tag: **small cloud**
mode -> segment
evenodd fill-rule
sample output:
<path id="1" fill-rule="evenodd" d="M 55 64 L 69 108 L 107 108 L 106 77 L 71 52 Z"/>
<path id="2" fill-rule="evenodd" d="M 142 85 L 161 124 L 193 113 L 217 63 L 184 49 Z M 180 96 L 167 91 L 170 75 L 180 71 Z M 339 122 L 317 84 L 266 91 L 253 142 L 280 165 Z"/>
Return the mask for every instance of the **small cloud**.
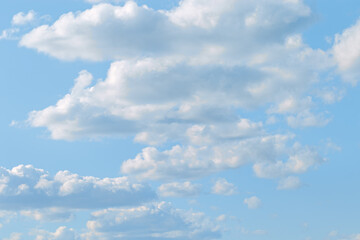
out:
<path id="1" fill-rule="evenodd" d="M 244 204 L 246 204 L 247 205 L 249 209 L 256 209 L 260 207 L 261 205 L 261 201 L 258 197 L 254 196 L 249 198 L 244 199 Z"/>
<path id="2" fill-rule="evenodd" d="M 332 143 L 331 139 L 327 139 L 326 144 L 326 149 L 328 150 L 337 151 L 341 151 L 342 149 L 342 148 L 333 142 Z"/>
<path id="3" fill-rule="evenodd" d="M 279 190 L 283 190 L 296 189 L 301 187 L 301 182 L 299 178 L 294 176 L 289 176 L 289 177 L 282 179 L 279 181 L 277 189 Z"/>
<path id="4" fill-rule="evenodd" d="M 14 15 L 12 19 L 12 25 L 24 25 L 28 24 L 32 22 L 36 19 L 36 13 L 32 10 L 30 10 L 27 14 L 20 12 Z"/>
<path id="5" fill-rule="evenodd" d="M 4 39 L 5 40 L 11 40 L 16 39 L 15 34 L 19 32 L 20 30 L 17 28 L 9 28 L 11 29 L 6 29 L 2 31 L 0 36 L 0 40 Z"/>
<path id="6" fill-rule="evenodd" d="M 214 185 L 212 189 L 212 193 L 220 195 L 228 195 L 226 196 L 234 195 L 237 191 L 237 190 L 234 184 L 227 182 L 227 180 L 225 179 L 219 179 Z"/>
<path id="7" fill-rule="evenodd" d="M 188 197 L 198 195 L 201 191 L 201 185 L 197 184 L 192 184 L 192 183 L 188 181 L 182 183 L 176 182 L 164 184 L 159 187 L 158 190 L 159 195 L 163 197 Z"/>

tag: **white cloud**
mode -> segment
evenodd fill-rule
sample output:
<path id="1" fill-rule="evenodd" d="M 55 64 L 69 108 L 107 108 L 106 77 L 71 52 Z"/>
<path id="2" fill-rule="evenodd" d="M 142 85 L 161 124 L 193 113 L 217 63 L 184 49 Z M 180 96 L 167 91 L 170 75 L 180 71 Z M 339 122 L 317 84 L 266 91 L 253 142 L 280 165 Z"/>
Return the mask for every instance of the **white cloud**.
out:
<path id="1" fill-rule="evenodd" d="M 294 113 L 301 112 L 308 109 L 313 105 L 312 98 L 309 96 L 303 99 L 297 99 L 293 97 L 295 96 L 291 96 L 287 99 L 286 99 L 278 104 L 276 107 L 273 107 L 268 110 L 269 113 Z"/>
<path id="2" fill-rule="evenodd" d="M 260 0 L 247 2 L 230 0 L 222 1 L 184 0 L 178 7 L 168 11 L 157 11 L 130 1 L 121 6 L 100 3 L 83 12 L 64 14 L 52 26 L 44 25 L 33 30 L 22 38 L 20 44 L 65 60 L 83 59 L 90 60 L 116 60 L 111 66 L 105 79 L 92 84 L 92 75 L 86 71 L 80 72 L 72 90 L 55 104 L 39 111 L 31 112 L 28 121 L 31 126 L 48 128 L 53 139 L 74 140 L 84 138 L 98 138 L 110 136 L 131 136 L 138 142 L 153 145 L 171 142 L 180 144 L 162 152 L 154 147 L 146 148 L 134 158 L 122 163 L 122 172 L 143 179 L 185 179 L 197 177 L 228 168 L 237 168 L 247 163 L 256 164 L 258 170 L 280 163 L 287 169 L 281 176 L 293 173 L 290 164 L 297 153 L 289 143 L 288 136 L 268 135 L 260 122 L 253 122 L 239 115 L 242 109 L 260 109 L 265 106 L 278 106 L 275 112 L 293 114 L 287 118 L 290 126 L 318 126 L 326 122 L 322 115 L 314 115 L 309 109 L 312 105 L 311 96 L 307 93 L 314 83 L 318 82 L 318 75 L 333 65 L 327 52 L 312 49 L 304 44 L 297 29 L 311 20 L 311 11 L 302 1 Z M 289 99 L 297 104 L 282 104 Z M 286 144 L 288 148 L 278 149 Z"/>
<path id="3" fill-rule="evenodd" d="M 212 193 L 222 195 L 227 195 L 229 196 L 235 194 L 237 191 L 237 189 L 235 185 L 231 183 L 230 183 L 225 179 L 220 179 L 216 181 L 216 182 L 212 188 Z"/>
<path id="4" fill-rule="evenodd" d="M 259 0 L 245 3 L 241 1 L 227 0 L 213 0 L 209 1 L 197 0 L 180 1 L 180 6 L 169 11 L 156 11 L 145 6 L 139 6 L 133 1 L 126 2 L 124 6 L 113 6 L 109 4 L 99 4 L 84 12 L 64 14 L 57 22 L 50 26 L 44 25 L 35 29 L 23 37 L 20 45 L 33 48 L 61 59 L 71 60 L 78 58 L 94 60 L 111 59 L 121 59 L 129 57 L 157 56 L 165 54 L 169 55 L 201 53 L 208 46 L 217 46 L 226 47 L 228 54 L 246 53 L 249 49 L 253 50 L 261 46 L 263 42 L 281 42 L 285 36 L 310 21 L 311 17 L 311 10 L 301 2 L 286 2 L 279 0 Z M 253 24 L 249 25 L 246 22 L 250 15 L 254 18 Z"/>
<path id="5" fill-rule="evenodd" d="M 279 190 L 283 190 L 296 189 L 300 187 L 301 187 L 301 182 L 299 178 L 298 177 L 290 176 L 280 180 L 277 189 Z"/>
<path id="6" fill-rule="evenodd" d="M 87 226 L 90 232 L 84 235 L 90 239 L 117 239 L 120 237 L 137 240 L 144 239 L 174 239 L 189 240 L 216 239 L 221 237 L 219 227 L 202 213 L 181 210 L 173 208 L 170 204 L 162 202 L 130 209 L 108 209 L 99 211 L 93 213 L 93 220 L 87 222 Z"/>
<path id="7" fill-rule="evenodd" d="M 79 58 L 96 60 L 107 59 L 142 58 L 138 60 L 126 60 L 114 62 L 110 68 L 106 80 L 91 85 L 92 75 L 85 71 L 81 72 L 72 91 L 56 104 L 41 111 L 31 112 L 29 120 L 32 126 L 48 128 L 55 139 L 64 139 L 93 138 L 117 135 L 136 135 L 134 140 L 151 144 L 181 139 L 184 132 L 202 128 L 223 130 L 229 133 L 239 119 L 237 108 L 254 108 L 270 103 L 280 103 L 288 99 L 302 98 L 302 94 L 316 81 L 318 72 L 331 65 L 327 53 L 312 49 L 303 44 L 299 34 L 293 35 L 294 26 L 305 24 L 311 17 L 310 9 L 301 2 L 286 2 L 278 0 L 265 1 L 259 0 L 245 4 L 240 1 L 218 1 L 187 0 L 181 2 L 179 7 L 168 11 L 156 11 L 144 6 L 138 6 L 133 2 L 128 2 L 123 6 L 113 6 L 109 4 L 100 4 L 78 14 L 69 13 L 63 16 L 51 26 L 45 25 L 35 29 L 23 37 L 21 44 L 42 51 L 59 58 L 68 60 Z M 251 24 L 245 22 L 249 17 L 253 19 Z M 306 121 L 308 126 L 316 125 L 311 121 Z M 194 143 L 204 140 L 193 138 Z M 292 120 L 293 126 L 297 121 Z"/>
<path id="8" fill-rule="evenodd" d="M 267 112 L 270 114 L 278 113 L 276 114 L 285 114 L 288 125 L 294 128 L 303 127 L 324 126 L 329 123 L 330 119 L 326 115 L 325 113 L 315 113 L 311 112 L 311 108 L 316 104 L 314 104 L 311 96 L 306 96 L 308 97 L 301 99 L 293 97 L 295 96 L 290 96 L 290 97 L 277 104 L 277 105 L 270 108 Z M 323 92 L 322 98 L 330 104 L 330 101 L 335 102 L 335 95 L 331 95 L 333 92 Z"/>
<path id="9" fill-rule="evenodd" d="M 1 32 L 0 39 L 1 41 L 2 39 L 7 40 L 16 39 L 15 34 L 19 32 L 20 30 L 17 28 L 9 28 L 11 29 L 6 29 Z"/>
<path id="10" fill-rule="evenodd" d="M 37 240 L 112 240 L 119 239 L 146 240 L 144 239 L 155 240 L 177 239 L 180 240 L 202 240 L 217 239 L 221 238 L 221 230 L 215 219 L 208 218 L 205 214 L 200 212 L 186 211 L 174 208 L 171 204 L 163 202 L 143 205 L 132 208 L 112 208 L 100 210 L 92 213 L 92 217 L 87 223 L 87 229 L 77 230 L 63 226 L 58 228 L 55 232 L 51 232 L 44 230 L 33 230 L 29 235 L 35 236 Z"/>
<path id="11" fill-rule="evenodd" d="M 182 147 L 178 145 L 168 150 L 161 152 L 153 147 L 146 148 L 133 159 L 130 159 L 124 162 L 121 169 L 124 174 L 129 174 L 140 179 L 162 179 L 162 180 L 199 178 L 205 175 L 227 169 L 240 167 L 246 164 L 253 164 L 254 171 L 258 177 L 267 178 L 278 178 L 294 174 L 300 174 L 305 172 L 310 168 L 318 165 L 325 161 L 316 151 L 308 147 L 303 147 L 296 143 L 292 146 L 288 146 L 292 136 L 281 135 L 251 137 L 244 140 L 240 140 L 228 142 L 222 144 L 218 143 L 215 145 L 192 147 L 194 146 Z"/>
<path id="12" fill-rule="evenodd" d="M 340 71 L 343 75 L 345 79 L 353 83 L 357 82 L 359 77 L 360 51 L 359 43 L 360 39 L 360 20 L 358 20 L 356 24 L 344 30 L 341 34 L 337 34 L 335 37 L 335 42 L 332 50 L 334 57 L 337 62 Z"/>
<path id="13" fill-rule="evenodd" d="M 314 167 L 322 163 L 326 160 L 322 157 L 314 150 L 308 147 L 302 147 L 296 143 L 293 148 L 294 152 L 291 154 L 286 162 L 282 161 L 265 162 L 257 163 L 253 167 L 255 173 L 258 177 L 265 178 L 277 178 L 286 176 L 294 174 L 300 174 L 306 172 L 309 168 Z"/>
<path id="14" fill-rule="evenodd" d="M 261 205 L 261 201 L 258 197 L 254 196 L 249 198 L 244 199 L 244 204 L 246 204 L 247 205 L 249 209 L 256 209 L 260 207 Z"/>
<path id="15" fill-rule="evenodd" d="M 327 117 L 325 113 L 314 114 L 308 110 L 301 112 L 294 116 L 291 116 L 287 117 L 287 121 L 288 125 L 294 128 L 303 127 L 321 126 L 325 126 L 329 123 L 331 119 Z"/>
<path id="16" fill-rule="evenodd" d="M 201 191 L 201 185 L 197 184 L 192 184 L 192 183 L 188 181 L 186 182 L 181 182 L 183 183 L 176 182 L 163 184 L 158 188 L 158 192 L 160 196 L 165 197 L 189 197 L 198 195 Z"/>
<path id="17" fill-rule="evenodd" d="M 0 208 L 10 210 L 10 209 L 19 210 L 38 209 L 58 207 L 72 209 L 90 209 L 102 207 L 134 205 L 151 200 L 155 198 L 155 194 L 148 186 L 130 182 L 127 177 L 111 178 L 106 178 L 102 179 L 88 176 L 84 177 L 65 171 L 59 171 L 55 176 L 51 176 L 42 169 L 37 169 L 29 165 L 20 165 L 11 169 L 0 168 Z"/>
<path id="18" fill-rule="evenodd" d="M 12 24 L 15 25 L 24 25 L 30 23 L 34 21 L 36 17 L 36 13 L 32 10 L 29 11 L 29 12 L 25 14 L 26 13 L 20 12 L 13 16 L 12 20 Z"/>
<path id="19" fill-rule="evenodd" d="M 58 228 L 54 233 L 43 230 L 36 230 L 30 234 L 36 236 L 36 240 L 75 240 L 80 239 L 76 233 L 74 229 L 68 228 L 64 226 L 62 226 Z"/>

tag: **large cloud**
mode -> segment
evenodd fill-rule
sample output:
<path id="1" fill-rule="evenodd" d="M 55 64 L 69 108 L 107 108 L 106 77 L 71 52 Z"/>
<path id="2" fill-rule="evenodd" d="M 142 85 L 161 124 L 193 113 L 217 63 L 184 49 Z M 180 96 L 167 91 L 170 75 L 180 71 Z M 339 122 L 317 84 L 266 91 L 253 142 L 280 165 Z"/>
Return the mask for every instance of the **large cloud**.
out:
<path id="1" fill-rule="evenodd" d="M 49 128 L 53 138 L 70 140 L 85 137 L 97 137 L 119 135 L 137 135 L 136 140 L 152 144 L 170 140 L 181 140 L 181 134 L 194 124 L 217 124 L 216 128 L 229 128 L 239 120 L 238 110 L 266 106 L 270 104 L 275 107 L 288 99 L 301 100 L 318 80 L 319 73 L 332 65 L 327 53 L 320 50 L 314 50 L 303 44 L 300 35 L 292 35 L 299 25 L 305 24 L 311 17 L 311 11 L 300 1 L 282 1 L 278 0 L 264 1 L 218 1 L 187 0 L 180 2 L 179 6 L 169 11 L 156 11 L 144 6 L 139 7 L 131 1 L 122 6 L 114 6 L 107 4 L 100 4 L 77 14 L 70 13 L 63 16 L 51 26 L 45 25 L 35 29 L 23 37 L 21 44 L 43 51 L 62 59 L 125 59 L 112 63 L 106 79 L 93 85 L 91 74 L 85 71 L 81 72 L 71 93 L 67 95 L 54 106 L 31 113 L 29 120 L 33 126 Z M 293 114 L 288 121 L 291 126 L 315 126 L 326 119 L 320 114 L 311 112 L 309 105 L 300 112 L 272 112 L 276 114 Z"/>
<path id="2" fill-rule="evenodd" d="M 198 213 L 190 211 L 184 211 L 179 209 L 173 208 L 170 204 L 162 202 L 163 203 L 142 206 L 130 209 L 107 209 L 93 213 L 93 220 L 88 221 L 87 225 L 90 231 L 89 236 L 95 236 L 90 239 L 98 239 L 102 237 L 105 239 L 114 239 L 121 236 L 126 239 L 142 240 L 149 239 L 179 239 L 183 240 L 198 239 L 216 239 L 221 237 L 219 227 L 202 213 Z"/>
<path id="3" fill-rule="evenodd" d="M 248 54 L 259 48 L 263 49 L 275 42 L 282 42 L 285 37 L 307 23 L 311 18 L 311 10 L 300 1 L 264 0 L 251 1 L 217 0 L 208 1 L 198 0 L 180 1 L 180 6 L 169 11 L 156 11 L 145 6 L 138 6 L 134 1 L 129 1 L 123 6 L 113 6 L 109 4 L 99 4 L 83 12 L 65 14 L 51 26 L 43 25 L 33 30 L 22 38 L 21 45 L 46 53 L 61 59 L 70 60 L 78 58 L 91 60 L 120 59 L 131 57 L 136 57 L 169 55 L 190 55 L 199 54 L 213 46 L 217 49 L 222 49 L 230 56 L 236 56 L 240 54 L 243 58 Z"/>
<path id="4" fill-rule="evenodd" d="M 121 239 L 144 240 L 167 240 L 171 239 L 184 240 L 204 240 L 219 239 L 221 236 L 221 230 L 216 221 L 209 218 L 200 212 L 186 211 L 174 208 L 171 204 L 163 202 L 139 206 L 134 208 L 111 208 L 102 210 L 92 213 L 92 219 L 87 222 L 87 230 L 83 231 L 78 231 L 63 226 L 58 228 L 55 232 L 51 232 L 44 230 L 35 230 L 30 234 L 36 236 L 36 239 L 71 240 L 110 240 Z"/>
<path id="5" fill-rule="evenodd" d="M 325 125 L 328 121 L 327 116 L 313 111 L 313 85 L 323 86 L 318 76 L 333 65 L 327 52 L 312 49 L 302 42 L 301 35 L 295 33 L 311 19 L 311 10 L 300 1 L 260 0 L 255 1 L 185 0 L 178 7 L 168 11 L 156 11 L 144 6 L 138 6 L 131 1 L 122 6 L 103 4 L 97 5 L 88 10 L 76 14 L 70 13 L 64 15 L 51 26 L 41 26 L 23 37 L 21 44 L 65 60 L 80 59 L 94 60 L 115 59 L 110 68 L 106 79 L 93 83 L 91 74 L 85 70 L 81 72 L 71 91 L 54 105 L 30 114 L 29 123 L 35 127 L 46 127 L 51 133 L 52 138 L 71 140 L 82 138 L 99 138 L 107 136 L 130 136 L 139 142 L 151 145 L 166 143 L 172 144 L 173 148 L 163 151 L 153 148 L 145 148 L 136 158 L 126 161 L 122 166 L 122 171 L 127 174 L 135 175 L 141 179 L 158 179 L 191 178 L 230 168 L 235 168 L 247 163 L 256 164 L 256 174 L 261 177 L 268 177 L 271 167 L 271 177 L 283 177 L 304 172 L 294 170 L 291 163 L 301 150 L 294 148 L 287 134 L 279 135 L 267 133 L 262 122 L 253 122 L 242 115 L 244 108 L 263 111 L 268 108 L 267 115 L 284 114 L 290 126 L 296 127 Z M 306 170 L 322 160 L 313 150 L 309 150 Z M 280 161 L 285 167 L 275 167 Z M 288 148 L 279 150 L 278 146 L 284 146 Z"/>
<path id="6" fill-rule="evenodd" d="M 274 135 L 272 136 L 262 136 L 254 137 L 242 140 L 228 142 L 221 144 L 201 146 L 191 146 L 183 147 L 178 145 L 173 147 L 169 150 L 161 151 L 153 147 L 146 148 L 133 159 L 130 159 L 124 162 L 121 169 L 123 173 L 135 176 L 140 179 L 160 179 L 164 180 L 181 179 L 191 179 L 199 177 L 222 170 L 241 167 L 246 164 L 253 164 L 254 171 L 257 176 L 263 178 L 282 178 L 294 174 L 300 174 L 305 172 L 310 168 L 318 165 L 326 161 L 314 149 L 302 146 L 297 143 L 291 144 L 291 136 L 283 135 Z"/>
<path id="7" fill-rule="evenodd" d="M 0 208 L 8 210 L 35 209 L 58 207 L 73 209 L 85 209 L 104 208 L 114 206 L 126 206 L 139 204 L 153 199 L 156 197 L 154 192 L 148 186 L 130 182 L 126 177 L 112 178 L 106 178 L 102 179 L 93 177 L 82 177 L 67 171 L 60 171 L 55 176 L 51 176 L 42 169 L 37 169 L 29 165 L 20 165 L 11 169 L 0 168 Z M 23 214 L 33 215 L 35 213 L 27 212 L 23 212 Z M 56 211 L 51 213 L 56 215 Z"/>

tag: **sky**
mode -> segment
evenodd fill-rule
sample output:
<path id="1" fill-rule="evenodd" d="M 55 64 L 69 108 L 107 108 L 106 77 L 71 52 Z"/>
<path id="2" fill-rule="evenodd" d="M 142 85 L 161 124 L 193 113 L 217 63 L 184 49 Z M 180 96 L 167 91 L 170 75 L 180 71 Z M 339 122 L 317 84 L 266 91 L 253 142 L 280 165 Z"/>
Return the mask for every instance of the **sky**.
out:
<path id="1" fill-rule="evenodd" d="M 0 239 L 5 240 L 214 240 L 266 240 L 359 240 L 360 164 L 360 114 L 357 110 L 360 99 L 360 6 L 357 0 L 137 0 L 32 0 L 2 1 L 0 9 L 0 145 Z"/>

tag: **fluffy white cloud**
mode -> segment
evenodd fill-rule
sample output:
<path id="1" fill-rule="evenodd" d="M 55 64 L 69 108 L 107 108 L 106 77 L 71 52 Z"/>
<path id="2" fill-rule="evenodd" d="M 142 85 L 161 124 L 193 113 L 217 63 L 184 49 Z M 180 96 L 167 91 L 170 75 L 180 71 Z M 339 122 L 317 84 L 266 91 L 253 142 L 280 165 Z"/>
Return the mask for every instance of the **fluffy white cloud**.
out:
<path id="1" fill-rule="evenodd" d="M 299 172 L 290 166 L 301 150 L 295 150 L 289 143 L 288 136 L 268 135 L 260 122 L 253 122 L 238 114 L 244 109 L 259 109 L 269 106 L 278 106 L 268 112 L 293 115 L 287 117 L 291 126 L 317 126 L 326 123 L 320 114 L 311 114 L 312 99 L 307 92 L 318 79 L 319 73 L 333 65 L 327 52 L 312 49 L 304 44 L 296 29 L 311 20 L 311 10 L 300 1 L 264 0 L 251 1 L 185 0 L 177 7 L 168 11 L 157 11 L 130 1 L 121 6 L 100 3 L 83 12 L 65 14 L 51 26 L 45 25 L 38 27 L 23 37 L 20 44 L 65 60 L 82 59 L 92 60 L 115 59 L 110 68 L 106 79 L 92 84 L 92 75 L 86 71 L 81 72 L 71 91 L 54 105 L 39 111 L 31 112 L 28 121 L 33 127 L 46 127 L 51 133 L 52 138 L 71 140 L 82 138 L 99 138 L 109 136 L 133 136 L 137 142 L 154 145 L 166 142 L 180 143 L 168 150 L 160 151 L 154 147 L 146 148 L 134 158 L 123 163 L 122 172 L 143 179 L 157 179 L 192 178 L 229 168 L 235 168 L 247 163 L 256 164 L 257 175 L 263 176 L 269 167 L 280 164 L 285 166 L 280 177 Z M 297 160 L 308 164 L 305 170 L 313 165 L 316 154 L 311 150 L 310 160 Z M 286 144 L 289 148 L 278 148 Z"/>
<path id="2" fill-rule="evenodd" d="M 176 179 L 187 179 L 196 178 L 219 171 L 231 168 L 237 168 L 247 164 L 253 164 L 254 171 L 258 177 L 267 178 L 278 178 L 293 174 L 298 174 L 303 173 L 311 167 L 321 164 L 324 160 L 317 152 L 308 147 L 303 147 L 296 143 L 291 146 L 291 136 L 281 135 L 275 135 L 273 136 L 263 136 L 253 137 L 243 140 L 232 141 L 221 144 L 201 146 L 193 147 L 194 146 L 182 147 L 178 145 L 169 150 L 161 152 L 153 147 L 146 148 L 133 159 L 130 159 L 124 162 L 121 169 L 124 174 L 129 174 L 140 179 L 161 179 L 165 180 Z"/>
<path id="3" fill-rule="evenodd" d="M 42 169 L 37 169 L 29 165 L 20 165 L 11 169 L 0 168 L 0 208 L 10 210 L 16 210 L 37 209 L 57 207 L 72 209 L 90 209 L 103 207 L 135 205 L 156 198 L 155 194 L 148 186 L 130 182 L 127 177 L 111 178 L 106 178 L 102 179 L 88 176 L 82 177 L 67 171 L 60 171 L 55 176 L 51 176 Z M 36 212 L 22 212 L 28 215 L 35 215 L 36 219 Z M 57 212 L 51 212 L 51 208 L 49 214 L 53 213 L 55 217 Z"/>
<path id="4" fill-rule="evenodd" d="M 222 49 L 230 55 L 234 55 L 240 53 L 244 54 L 261 46 L 265 47 L 270 43 L 282 41 L 286 35 L 295 31 L 299 27 L 307 23 L 311 18 L 311 10 L 300 1 L 293 2 L 278 0 L 237 1 L 231 0 L 214 0 L 210 1 L 196 0 L 180 1 L 180 6 L 169 11 L 156 11 L 145 6 L 138 6 L 134 1 L 129 1 L 123 6 L 113 6 L 109 4 L 99 4 L 84 12 L 64 14 L 57 22 L 50 26 L 44 25 L 35 29 L 23 37 L 21 45 L 49 54 L 58 58 L 70 60 L 78 58 L 94 60 L 109 59 L 121 59 L 129 57 L 157 56 L 165 54 L 179 54 L 184 55 L 200 53 L 212 46 Z"/>
<path id="5" fill-rule="evenodd" d="M 51 232 L 44 230 L 33 230 L 29 235 L 35 236 L 37 240 L 109 240 L 122 239 L 143 240 L 147 239 L 156 240 L 168 240 L 172 239 L 185 240 L 206 240 L 219 239 L 221 236 L 221 230 L 217 223 L 217 221 L 206 217 L 204 213 L 183 210 L 174 208 L 171 204 L 163 202 L 138 206 L 134 208 L 111 208 L 97 211 L 92 213 L 92 218 L 87 223 L 87 230 L 76 230 L 62 226 L 58 228 L 55 232 Z"/>
<path id="6" fill-rule="evenodd" d="M 326 159 L 320 156 L 317 152 L 312 149 L 308 147 L 302 147 L 296 143 L 293 148 L 293 153 L 291 154 L 286 162 L 282 161 L 264 162 L 256 163 L 253 167 L 254 171 L 258 177 L 265 178 L 275 178 L 287 176 L 293 174 L 300 174 L 306 172 L 309 168 L 314 167 L 324 162 Z"/>
<path id="7" fill-rule="evenodd" d="M 77 235 L 74 229 L 68 228 L 64 226 L 61 226 L 53 233 L 43 230 L 37 230 L 30 234 L 36 236 L 36 240 L 75 240 L 80 239 Z"/>
<path id="8" fill-rule="evenodd" d="M 277 189 L 282 190 L 295 189 L 301 187 L 301 182 L 299 178 L 298 177 L 290 176 L 289 177 L 282 179 L 279 182 Z"/>
<path id="9" fill-rule="evenodd" d="M 261 201 L 258 197 L 254 196 L 252 196 L 252 197 L 244 199 L 244 204 L 246 204 L 247 205 L 249 209 L 256 209 L 260 207 L 261 205 Z"/>
<path id="10" fill-rule="evenodd" d="M 237 191 L 237 189 L 235 185 L 231 183 L 230 183 L 225 179 L 220 179 L 216 181 L 216 182 L 212 188 L 212 193 L 222 195 L 232 195 L 236 193 Z"/>
<path id="11" fill-rule="evenodd" d="M 35 20 L 36 14 L 33 10 L 30 10 L 27 14 L 20 12 L 13 16 L 12 20 L 12 24 L 15 25 L 24 25 L 30 23 Z"/>
<path id="12" fill-rule="evenodd" d="M 158 192 L 160 196 L 165 197 L 187 197 L 194 196 L 198 195 L 201 191 L 201 185 L 199 184 L 192 184 L 192 183 L 188 181 L 186 182 L 175 182 L 163 184 L 158 188 Z"/>
<path id="13" fill-rule="evenodd" d="M 360 38 L 360 20 L 358 20 L 356 24 L 345 30 L 341 34 L 337 34 L 335 38 L 335 42 L 332 50 L 340 70 L 346 79 L 354 83 L 358 82 L 360 71 L 359 73 L 360 59 L 360 48 L 359 44 Z"/>
<path id="14" fill-rule="evenodd" d="M 146 239 L 176 239 L 187 240 L 194 239 L 198 240 L 207 239 L 217 239 L 221 237 L 219 227 L 202 213 L 189 211 L 189 212 L 173 208 L 170 204 L 162 202 L 157 204 L 147 205 L 129 209 L 109 209 L 103 210 L 93 213 L 93 220 L 87 222 L 87 226 L 90 232 L 84 235 L 91 239 L 117 239 L 120 237 L 127 239 L 141 240 Z"/>

